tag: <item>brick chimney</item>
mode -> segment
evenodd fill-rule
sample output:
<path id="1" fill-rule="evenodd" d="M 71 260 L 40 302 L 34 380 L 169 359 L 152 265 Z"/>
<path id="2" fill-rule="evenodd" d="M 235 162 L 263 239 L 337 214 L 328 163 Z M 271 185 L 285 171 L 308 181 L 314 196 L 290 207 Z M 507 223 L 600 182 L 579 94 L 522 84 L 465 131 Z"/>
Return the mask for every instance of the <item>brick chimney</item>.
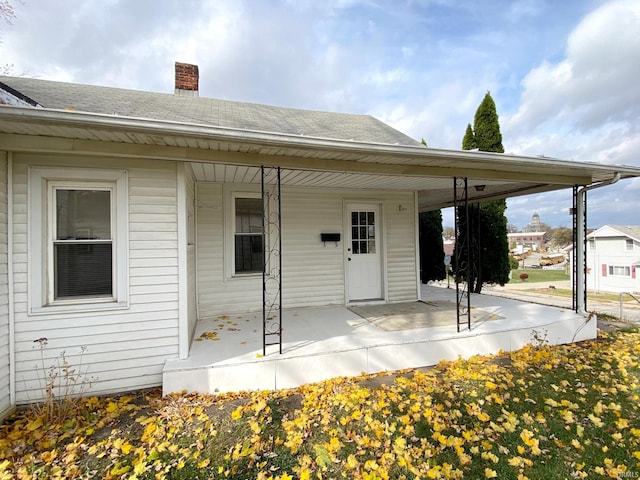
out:
<path id="1" fill-rule="evenodd" d="M 180 95 L 198 96 L 199 82 L 199 70 L 197 65 L 175 62 L 175 94 Z"/>

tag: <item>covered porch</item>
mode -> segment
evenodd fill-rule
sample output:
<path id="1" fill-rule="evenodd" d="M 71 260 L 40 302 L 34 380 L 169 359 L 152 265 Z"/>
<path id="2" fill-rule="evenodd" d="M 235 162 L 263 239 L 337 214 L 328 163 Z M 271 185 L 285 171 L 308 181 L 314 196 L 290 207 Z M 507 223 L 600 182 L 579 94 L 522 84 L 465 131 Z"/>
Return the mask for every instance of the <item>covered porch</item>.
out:
<path id="1" fill-rule="evenodd" d="M 289 388 L 338 376 L 348 376 L 433 365 L 440 361 L 517 349 L 542 339 L 550 344 L 558 344 L 595 338 L 597 326 L 596 320 L 570 310 L 485 295 L 473 295 L 472 329 L 457 332 L 455 289 L 421 285 L 422 302 L 411 304 L 386 304 L 371 310 L 333 306 L 284 310 L 282 354 L 273 346 L 263 355 L 262 332 L 262 312 L 234 315 L 224 315 L 198 320 L 188 359 L 167 361 L 163 373 L 163 393 L 186 391 L 206 393 L 252 390 Z"/>

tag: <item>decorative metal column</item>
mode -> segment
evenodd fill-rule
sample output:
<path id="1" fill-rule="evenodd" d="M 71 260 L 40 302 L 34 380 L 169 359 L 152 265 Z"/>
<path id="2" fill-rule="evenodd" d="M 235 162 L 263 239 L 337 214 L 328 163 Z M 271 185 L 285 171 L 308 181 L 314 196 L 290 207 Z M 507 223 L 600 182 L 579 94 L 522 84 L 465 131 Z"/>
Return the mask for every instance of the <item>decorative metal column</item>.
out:
<path id="1" fill-rule="evenodd" d="M 470 220 L 468 198 L 468 184 L 467 177 L 454 177 L 455 234 L 456 242 L 455 249 L 454 264 L 456 287 L 457 325 L 457 331 L 460 332 L 462 326 L 466 325 L 467 329 L 471 329 L 471 311 L 469 287 L 471 282 L 472 267 L 471 262 Z M 461 279 L 463 282 L 461 286 Z"/>
<path id="2" fill-rule="evenodd" d="M 573 300 L 572 304 L 573 310 L 579 313 L 587 311 L 586 267 L 587 263 L 587 241 L 586 237 L 587 225 L 587 190 L 578 186 L 573 186 L 573 206 L 571 211 L 573 219 L 573 231 L 574 261 L 572 266 L 573 280 Z"/>
<path id="3" fill-rule="evenodd" d="M 267 346 L 278 345 L 280 354 L 282 354 L 282 257 L 281 190 L 281 176 L 280 167 L 269 167 L 261 166 L 261 184 L 263 215 L 262 243 L 264 251 L 263 258 L 263 355 L 266 355 Z"/>

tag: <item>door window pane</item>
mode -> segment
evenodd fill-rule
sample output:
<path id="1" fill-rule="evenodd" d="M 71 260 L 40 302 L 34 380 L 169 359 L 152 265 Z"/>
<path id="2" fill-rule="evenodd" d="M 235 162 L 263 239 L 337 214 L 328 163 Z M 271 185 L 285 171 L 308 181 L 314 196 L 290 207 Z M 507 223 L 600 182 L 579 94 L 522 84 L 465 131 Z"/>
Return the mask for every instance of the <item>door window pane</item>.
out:
<path id="1" fill-rule="evenodd" d="M 364 212 L 352 212 L 351 216 L 352 226 L 352 253 L 356 254 L 376 253 L 375 236 L 375 212 Z"/>

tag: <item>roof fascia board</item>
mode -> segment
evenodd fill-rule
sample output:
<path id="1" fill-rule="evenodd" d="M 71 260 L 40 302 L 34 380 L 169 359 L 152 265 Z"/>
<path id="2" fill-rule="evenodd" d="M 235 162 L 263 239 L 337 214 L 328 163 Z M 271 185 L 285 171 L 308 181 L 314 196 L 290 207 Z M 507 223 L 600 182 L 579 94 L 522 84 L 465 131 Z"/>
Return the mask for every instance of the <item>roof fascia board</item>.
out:
<path id="1" fill-rule="evenodd" d="M 295 169 L 377 174 L 441 177 L 461 176 L 481 180 L 500 180 L 551 184 L 567 186 L 591 184 L 591 177 L 585 174 L 572 176 L 544 173 L 520 172 L 500 170 L 495 167 L 491 169 L 472 169 L 464 167 L 450 167 L 380 163 L 346 160 L 313 158 L 296 156 L 270 155 L 256 153 L 228 152 L 171 146 L 162 146 L 142 144 L 107 142 L 95 140 L 84 140 L 13 134 L 0 134 L 0 142 L 4 149 L 20 152 L 49 153 L 70 153 L 97 156 L 106 156 L 211 163 L 237 164 L 251 166 L 258 166 L 266 164 Z M 542 169 L 545 173 L 549 169 Z"/>
<path id="2" fill-rule="evenodd" d="M 485 162 L 494 166 L 501 164 L 511 168 L 516 161 L 519 167 L 530 166 L 537 167 L 544 166 L 547 170 L 556 167 L 575 170 L 578 176 L 584 175 L 584 169 L 613 174 L 620 171 L 623 178 L 640 176 L 640 168 L 561 160 L 547 157 L 534 157 L 488 152 L 436 149 L 419 146 L 391 145 L 319 138 L 212 126 L 164 121 L 59 110 L 12 107 L 0 109 L 0 117 L 28 123 L 47 123 L 57 126 L 63 125 L 82 128 L 101 128 L 114 131 L 135 132 L 160 135 L 164 134 L 223 141 L 228 142 L 232 140 L 258 145 L 278 146 L 288 148 L 332 151 L 350 153 L 363 153 L 369 156 L 382 155 L 392 155 L 404 160 L 432 160 L 471 161 L 480 165 Z M 591 180 L 586 183 L 575 183 L 582 185 L 590 184 Z"/>

